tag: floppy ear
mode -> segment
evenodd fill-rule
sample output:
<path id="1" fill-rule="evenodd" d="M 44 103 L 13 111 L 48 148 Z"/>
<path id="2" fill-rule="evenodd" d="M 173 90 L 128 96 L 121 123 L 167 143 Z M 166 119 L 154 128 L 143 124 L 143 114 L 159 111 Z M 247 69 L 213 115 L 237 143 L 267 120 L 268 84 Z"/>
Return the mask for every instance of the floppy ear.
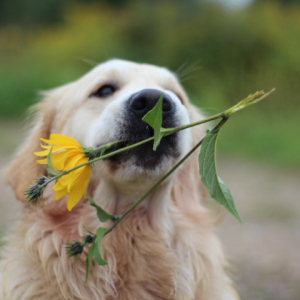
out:
<path id="1" fill-rule="evenodd" d="M 46 166 L 36 163 L 37 157 L 32 153 L 41 149 L 40 144 L 41 143 L 40 138 L 48 138 L 50 134 L 51 128 L 55 114 L 53 110 L 54 105 L 50 105 L 48 101 L 44 100 L 33 108 L 37 110 L 35 125 L 27 139 L 21 147 L 15 158 L 7 170 L 7 181 L 14 191 L 17 199 L 25 201 L 27 197 L 23 195 L 26 189 L 35 183 L 34 179 L 38 179 L 42 175 L 46 175 Z"/>

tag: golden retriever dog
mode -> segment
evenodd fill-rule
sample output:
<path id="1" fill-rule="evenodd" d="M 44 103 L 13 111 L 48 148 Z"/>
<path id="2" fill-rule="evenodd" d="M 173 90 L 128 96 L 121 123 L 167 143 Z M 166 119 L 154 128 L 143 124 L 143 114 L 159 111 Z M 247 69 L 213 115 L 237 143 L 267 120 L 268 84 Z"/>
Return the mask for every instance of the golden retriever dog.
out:
<path id="1" fill-rule="evenodd" d="M 7 179 L 14 191 L 17 199 L 24 202 L 22 212 L 7 238 L 6 246 L 2 252 L 0 300 L 168 300 L 236 300 L 238 297 L 226 272 L 227 266 L 219 240 L 212 231 L 216 220 L 215 214 L 205 207 L 205 191 L 199 176 L 197 153 L 193 154 L 189 159 L 134 210 L 110 233 L 103 238 L 102 252 L 109 265 L 99 266 L 93 261 L 87 283 L 85 283 L 85 262 L 88 248 L 75 261 L 66 254 L 66 243 L 75 240 L 81 240 L 86 233 L 84 226 L 94 233 L 99 226 L 108 227 L 111 221 L 101 224 L 94 209 L 84 196 L 71 212 L 67 210 L 66 199 L 55 201 L 51 184 L 44 190 L 44 201 L 40 201 L 35 205 L 26 201 L 24 191 L 42 175 L 47 175 L 46 166 L 37 164 L 33 152 L 41 150 L 40 138 L 48 139 L 51 132 L 70 136 L 88 146 L 96 147 L 116 140 L 125 140 L 128 145 L 152 136 L 153 130 L 140 119 L 156 104 L 163 91 L 163 127 L 175 127 L 199 120 L 203 117 L 189 101 L 176 76 L 165 68 L 119 60 L 112 60 L 99 65 L 78 80 L 45 93 L 42 101 L 35 107 L 36 113 L 35 126 L 7 171 Z M 142 196 L 186 154 L 205 134 L 206 127 L 202 126 L 184 130 L 164 138 L 156 152 L 152 150 L 153 141 L 94 164 L 93 172 L 87 191 L 97 204 L 110 213 L 116 215 L 124 212 Z"/>

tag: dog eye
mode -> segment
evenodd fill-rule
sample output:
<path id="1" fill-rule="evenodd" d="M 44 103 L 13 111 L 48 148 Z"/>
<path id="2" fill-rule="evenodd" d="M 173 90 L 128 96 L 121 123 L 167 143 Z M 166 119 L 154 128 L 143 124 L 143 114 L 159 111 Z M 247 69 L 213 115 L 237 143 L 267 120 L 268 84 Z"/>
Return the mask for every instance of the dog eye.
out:
<path id="1" fill-rule="evenodd" d="M 99 88 L 96 92 L 92 93 L 91 96 L 104 98 L 109 96 L 113 94 L 116 90 L 116 88 L 114 86 L 110 85 L 103 85 L 103 86 Z"/>

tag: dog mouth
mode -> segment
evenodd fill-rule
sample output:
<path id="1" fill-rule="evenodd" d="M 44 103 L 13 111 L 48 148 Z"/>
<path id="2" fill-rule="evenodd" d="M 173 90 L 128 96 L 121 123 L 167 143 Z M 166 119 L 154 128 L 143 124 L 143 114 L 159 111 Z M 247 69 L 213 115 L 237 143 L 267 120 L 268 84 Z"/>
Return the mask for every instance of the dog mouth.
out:
<path id="1" fill-rule="evenodd" d="M 123 142 L 115 145 L 113 150 L 116 151 L 122 148 L 131 146 L 135 144 L 148 139 L 154 136 L 154 130 L 147 123 L 143 121 L 143 117 L 151 110 L 153 109 L 160 99 L 162 92 L 154 89 L 144 89 L 134 94 L 123 104 L 122 117 L 115 121 L 116 134 L 115 135 L 118 140 L 122 140 Z M 105 159 L 115 166 L 122 164 L 130 160 L 130 164 L 140 167 L 144 169 L 153 170 L 166 159 L 180 157 L 178 141 L 179 133 L 176 133 L 163 137 L 155 151 L 153 149 L 153 139 L 137 146 L 115 154 Z M 177 114 L 178 109 L 171 97 L 166 94 L 163 96 L 162 111 L 162 122 L 161 126 L 164 128 L 173 128 L 179 126 L 181 122 Z"/>
<path id="2" fill-rule="evenodd" d="M 175 158 L 180 156 L 178 149 L 178 133 L 174 133 L 163 138 L 155 152 L 153 149 L 153 140 L 151 140 L 135 147 L 126 150 L 115 154 L 104 159 L 105 160 L 116 166 L 131 160 L 133 164 L 137 166 L 145 169 L 152 170 L 156 168 L 165 158 Z M 135 144 L 141 142 L 154 136 L 154 132 L 152 128 L 146 125 L 145 130 L 137 132 L 131 131 L 126 127 L 120 132 L 119 136 L 119 140 L 122 140 L 122 142 L 116 144 L 106 151 L 105 150 L 105 154 L 112 153 Z"/>

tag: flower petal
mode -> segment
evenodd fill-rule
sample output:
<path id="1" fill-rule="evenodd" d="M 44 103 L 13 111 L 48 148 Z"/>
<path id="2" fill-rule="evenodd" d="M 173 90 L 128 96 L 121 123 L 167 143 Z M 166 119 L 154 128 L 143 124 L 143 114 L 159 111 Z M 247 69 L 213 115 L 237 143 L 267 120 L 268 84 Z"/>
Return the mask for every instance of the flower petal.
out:
<path id="1" fill-rule="evenodd" d="M 46 150 L 45 150 L 37 152 L 33 152 L 35 155 L 40 156 L 47 156 L 49 153 L 51 148 L 52 148 L 52 152 L 53 154 L 59 151 L 63 150 L 68 151 L 68 149 L 70 149 L 69 152 L 72 149 L 79 149 L 77 150 L 82 152 L 84 151 L 76 146 L 45 146 L 41 145 L 42 147 L 48 149 Z"/>
<path id="2" fill-rule="evenodd" d="M 49 154 L 50 150 L 42 150 L 44 151 L 34 152 L 33 153 L 34 155 L 39 156 L 47 156 Z"/>
<path id="3" fill-rule="evenodd" d="M 79 155 L 83 156 L 84 154 L 83 150 L 82 150 L 77 147 L 76 147 L 72 149 L 66 149 L 59 147 L 53 147 L 53 150 L 58 153 L 56 153 L 52 154 L 52 162 L 54 169 L 58 170 L 62 170 L 65 169 L 66 163 L 66 158 Z M 40 156 L 46 156 L 49 154 L 50 150 L 51 149 L 47 150 L 46 150 L 38 152 L 34 152 L 35 155 Z M 36 161 L 40 164 L 48 164 L 47 158 L 43 160 Z M 60 151 L 63 150 L 65 151 Z"/>
<path id="4" fill-rule="evenodd" d="M 61 184 L 66 186 L 70 185 L 68 184 L 73 181 L 83 172 L 84 168 L 84 166 L 73 171 L 68 174 L 61 177 L 60 180 Z M 81 157 L 74 165 L 74 161 L 76 160 L 71 161 L 65 168 L 64 170 L 68 170 L 75 167 L 88 161 L 88 159 L 87 158 L 83 158 Z"/>
<path id="5" fill-rule="evenodd" d="M 75 139 L 59 134 L 51 134 L 49 140 L 41 138 L 41 140 L 50 145 L 45 145 L 41 144 L 41 148 L 45 149 L 45 150 L 34 152 L 35 155 L 40 156 L 48 156 L 52 148 L 52 156 L 51 158 L 53 166 L 56 170 L 69 170 L 82 164 L 88 162 L 89 158 L 85 157 L 84 149 Z M 91 165 L 85 165 L 59 178 L 53 188 L 55 192 L 55 199 L 58 200 L 65 196 L 69 195 L 67 206 L 70 211 L 82 198 L 89 182 L 92 170 Z M 41 164 L 48 164 L 47 158 L 44 159 L 36 161 Z"/>
<path id="6" fill-rule="evenodd" d="M 65 166 L 65 156 L 66 156 L 68 151 L 64 151 L 56 153 L 51 156 L 52 164 L 54 168 L 54 169 L 59 170 L 63 170 L 63 169 Z"/>
<path id="7" fill-rule="evenodd" d="M 61 182 L 61 178 L 59 178 L 53 188 L 54 191 L 59 191 L 63 189 L 66 189 L 66 185 L 62 184 Z"/>
<path id="8" fill-rule="evenodd" d="M 65 170 L 69 170 L 75 167 L 88 161 L 88 158 L 83 157 L 82 153 L 80 153 L 68 158 L 67 161 L 66 165 L 64 169 Z"/>
<path id="9" fill-rule="evenodd" d="M 85 168 L 84 170 L 78 178 L 77 177 L 76 183 L 69 196 L 67 204 L 69 212 L 70 211 L 71 211 L 74 206 L 81 200 L 85 192 L 90 179 L 91 173 L 91 168 Z"/>
<path id="10" fill-rule="evenodd" d="M 53 145 L 55 146 L 50 146 L 53 147 L 52 152 L 53 153 L 57 152 L 58 151 L 70 149 L 78 149 L 78 147 L 76 146 L 71 145 L 59 146 Z"/>
<path id="11" fill-rule="evenodd" d="M 53 167 L 57 170 L 61 170 L 65 169 L 67 162 L 67 158 L 73 156 L 75 156 L 79 154 L 82 156 L 83 151 L 77 148 L 77 149 L 68 150 L 59 152 L 52 155 L 52 159 Z"/>
<path id="12" fill-rule="evenodd" d="M 69 182 L 67 185 L 67 189 L 70 191 L 71 190 L 74 188 L 75 184 L 77 184 L 77 177 L 81 175 L 80 174 L 79 172 L 78 174 L 75 174 L 78 176 L 74 176 Z M 79 169 L 82 169 L 82 172 L 86 172 L 85 169 L 87 168 L 91 168 L 90 165 L 87 165 Z"/>
<path id="13" fill-rule="evenodd" d="M 44 160 L 37 160 L 36 162 L 40 164 L 48 164 L 48 160 L 46 159 L 42 159 Z"/>
<path id="14" fill-rule="evenodd" d="M 82 146 L 78 143 L 78 141 L 68 136 L 63 135 L 59 134 L 51 134 L 50 136 L 50 140 L 56 140 L 60 141 L 64 143 L 76 145 L 80 147 Z"/>
<path id="15" fill-rule="evenodd" d="M 74 139 L 70 137 L 58 134 L 51 134 L 50 136 L 50 140 L 48 140 L 41 138 L 40 139 L 46 143 L 53 145 L 60 146 L 72 146 L 81 147 L 81 145 Z"/>
<path id="16" fill-rule="evenodd" d="M 55 196 L 55 200 L 59 200 L 63 197 L 69 194 L 70 193 L 66 190 L 68 189 L 61 189 L 63 190 L 56 191 Z"/>
<path id="17" fill-rule="evenodd" d="M 60 184 L 65 187 L 67 187 L 68 186 L 70 182 L 72 182 L 82 173 L 83 169 L 84 168 L 80 168 L 78 169 L 73 171 L 68 174 L 65 175 L 60 178 Z"/>

